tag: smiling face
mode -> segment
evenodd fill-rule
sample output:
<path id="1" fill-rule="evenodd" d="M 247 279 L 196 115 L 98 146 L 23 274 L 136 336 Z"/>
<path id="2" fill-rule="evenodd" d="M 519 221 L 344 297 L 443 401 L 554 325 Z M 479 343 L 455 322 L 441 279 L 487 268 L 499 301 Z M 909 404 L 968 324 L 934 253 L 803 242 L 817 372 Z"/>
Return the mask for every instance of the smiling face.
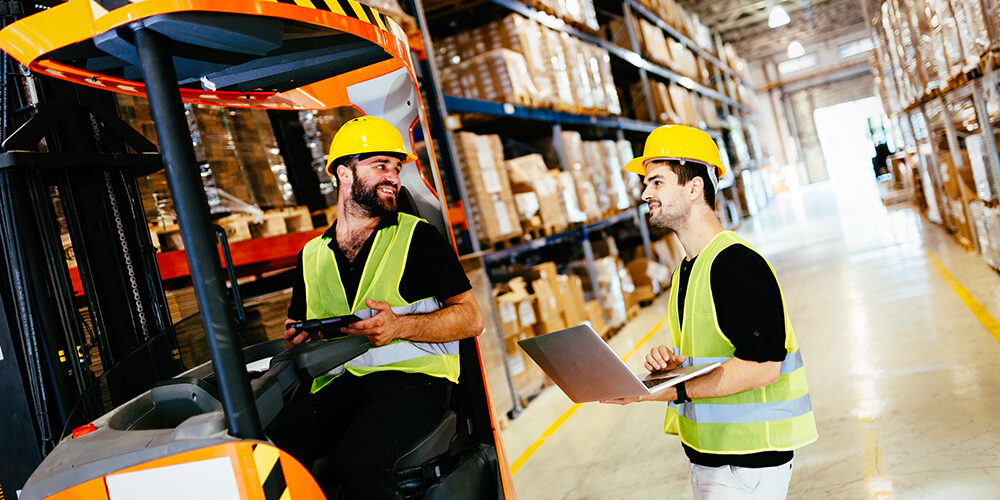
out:
<path id="1" fill-rule="evenodd" d="M 350 186 L 349 198 L 355 205 L 374 217 L 381 217 L 397 211 L 397 195 L 401 184 L 399 176 L 402 165 L 401 160 L 395 156 L 385 155 L 375 155 L 356 162 L 352 169 L 345 165 L 338 167 L 341 186 Z"/>
<path id="2" fill-rule="evenodd" d="M 693 179 L 684 185 L 679 184 L 677 175 L 665 162 L 651 161 L 646 164 L 646 175 L 643 180 L 645 188 L 642 194 L 642 200 L 648 204 L 650 212 L 650 222 L 657 227 L 678 230 L 687 220 L 692 208 L 691 185 Z"/>

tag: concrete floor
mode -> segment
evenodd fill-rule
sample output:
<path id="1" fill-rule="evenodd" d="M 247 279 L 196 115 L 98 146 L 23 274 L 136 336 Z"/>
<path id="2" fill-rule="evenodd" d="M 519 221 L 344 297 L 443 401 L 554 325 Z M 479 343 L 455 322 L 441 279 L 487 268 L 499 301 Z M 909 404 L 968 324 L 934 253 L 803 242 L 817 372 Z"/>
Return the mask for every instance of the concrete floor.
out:
<path id="1" fill-rule="evenodd" d="M 1000 499 L 1000 400 L 1000 372 L 996 362 L 1000 349 L 1000 279 L 977 254 L 964 251 L 941 227 L 929 222 L 907 206 L 886 210 L 871 188 L 851 189 L 828 183 L 782 194 L 761 214 L 745 222 L 739 233 L 756 246 L 775 267 L 804 357 L 820 437 L 817 442 L 797 451 L 789 498 L 857 499 L 864 498 L 941 499 Z M 664 405 L 651 402 L 620 407 L 593 403 L 575 406 L 557 387 L 549 387 L 502 433 L 519 499 L 690 498 L 689 465 L 676 438 L 662 434 Z M 667 330 L 661 327 L 639 346 L 666 314 L 665 294 L 623 329 L 610 344 L 637 371 L 650 346 L 669 343 Z"/>

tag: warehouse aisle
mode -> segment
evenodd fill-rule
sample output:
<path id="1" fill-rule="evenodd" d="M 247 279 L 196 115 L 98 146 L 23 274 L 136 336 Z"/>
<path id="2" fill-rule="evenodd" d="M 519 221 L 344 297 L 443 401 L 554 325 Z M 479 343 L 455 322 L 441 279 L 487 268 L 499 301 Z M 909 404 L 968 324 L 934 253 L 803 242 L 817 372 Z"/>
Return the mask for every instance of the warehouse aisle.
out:
<path id="1" fill-rule="evenodd" d="M 1000 426 L 995 416 L 1000 408 L 1000 371 L 995 368 L 1000 348 L 1000 278 L 978 255 L 965 252 L 943 229 L 922 219 L 910 208 L 885 210 L 871 188 L 853 189 L 827 183 L 780 196 L 762 213 L 746 222 L 740 232 L 771 260 L 779 276 L 805 360 L 821 440 L 797 452 L 789 498 L 1000 498 Z M 676 438 L 662 435 L 663 407 L 652 403 L 622 407 L 593 404 L 574 406 L 557 388 L 549 387 L 503 432 L 519 498 L 690 498 L 688 463 Z M 661 296 L 610 342 L 619 355 L 629 355 L 628 364 L 637 369 L 650 346 L 668 341 L 665 329 L 654 330 L 666 311 L 666 296 Z M 961 296 L 969 303 L 982 305 L 975 315 Z"/>

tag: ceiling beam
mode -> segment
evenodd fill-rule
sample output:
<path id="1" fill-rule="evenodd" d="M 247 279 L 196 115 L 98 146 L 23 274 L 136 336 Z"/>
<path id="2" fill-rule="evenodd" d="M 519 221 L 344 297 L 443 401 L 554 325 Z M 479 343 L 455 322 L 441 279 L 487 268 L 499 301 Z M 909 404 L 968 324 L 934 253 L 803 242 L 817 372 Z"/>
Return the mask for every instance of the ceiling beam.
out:
<path id="1" fill-rule="evenodd" d="M 749 39 L 763 36 L 769 38 L 782 35 L 789 32 L 801 32 L 805 30 L 812 30 L 839 27 L 847 25 L 857 26 L 864 30 L 865 23 L 863 14 L 856 0 L 832 0 L 819 7 L 813 8 L 809 13 L 802 11 L 790 14 L 791 22 L 781 27 L 771 29 L 767 25 L 766 18 L 760 19 L 755 22 L 744 23 L 739 27 L 727 31 L 719 30 L 723 40 L 736 43 Z"/>

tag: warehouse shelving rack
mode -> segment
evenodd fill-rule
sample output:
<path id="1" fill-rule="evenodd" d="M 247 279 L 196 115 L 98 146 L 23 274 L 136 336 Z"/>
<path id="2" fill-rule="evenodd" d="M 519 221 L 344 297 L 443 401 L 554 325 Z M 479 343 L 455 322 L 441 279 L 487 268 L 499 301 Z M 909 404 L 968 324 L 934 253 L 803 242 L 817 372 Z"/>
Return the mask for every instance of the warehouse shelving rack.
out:
<path id="1" fill-rule="evenodd" d="M 737 191 L 740 169 L 755 168 L 760 162 L 760 151 L 750 122 L 754 117 L 754 110 L 726 94 L 727 79 L 731 78 L 752 89 L 752 85 L 734 70 L 634 0 L 616 0 L 625 17 L 641 15 L 709 63 L 712 67 L 716 88 L 708 87 L 643 57 L 637 44 L 637 34 L 631 33 L 632 46 L 630 50 L 567 23 L 518 0 L 484 0 L 504 11 L 514 12 L 553 30 L 563 32 L 608 51 L 610 55 L 635 68 L 639 75 L 650 116 L 654 116 L 649 80 L 651 75 L 713 100 L 721 110 L 720 118 L 724 126 L 719 130 L 706 130 L 723 148 L 730 149 L 735 139 L 730 134 L 740 134 L 739 141 L 748 145 L 749 157 L 738 159 L 729 168 L 732 173 L 721 180 L 718 196 L 727 227 L 738 227 L 743 211 Z M 569 170 L 561 135 L 564 125 L 601 128 L 618 140 L 626 139 L 626 133 L 648 133 L 660 124 L 619 116 L 604 116 L 581 114 L 445 95 L 440 88 L 439 69 L 434 57 L 434 46 L 424 9 L 424 0 L 409 0 L 410 11 L 414 14 L 427 58 L 420 65 L 433 134 L 437 138 L 442 164 L 451 165 L 451 188 L 463 201 L 468 199 L 462 172 L 455 162 L 456 148 L 447 123 L 450 114 L 480 115 L 550 124 L 553 143 L 562 170 Z M 643 251 L 648 258 L 654 258 L 647 221 L 648 208 L 643 204 L 606 218 L 499 250 L 481 249 L 474 220 L 468 203 L 462 203 L 469 234 L 466 240 L 472 253 L 480 255 L 492 286 L 496 281 L 490 270 L 552 245 L 571 243 L 580 245 L 591 284 L 597 282 L 591 236 L 625 224 L 633 225 L 639 234 Z M 514 398 L 513 415 L 520 410 L 518 399 Z M 594 286 L 594 298 L 601 300 L 599 287 Z M 631 30 L 634 24 L 631 19 L 624 24 Z M 721 47 L 717 36 L 714 41 Z"/>
<path id="2" fill-rule="evenodd" d="M 725 124 L 730 116 L 735 116 L 740 123 L 739 127 L 726 126 L 721 130 L 705 130 L 719 142 L 726 144 L 726 133 L 743 134 L 742 143 L 756 144 L 747 124 L 754 114 L 749 107 L 725 94 L 725 78 L 732 78 L 749 87 L 753 87 L 736 72 L 690 39 L 633 0 L 623 0 L 621 6 L 626 17 L 634 16 L 634 9 L 713 66 L 717 89 L 707 87 L 641 56 L 637 44 L 637 34 L 631 33 L 632 51 L 612 42 L 576 28 L 557 18 L 517 0 L 487 0 L 491 3 L 535 21 L 551 29 L 563 32 L 606 50 L 612 55 L 634 66 L 639 73 L 647 105 L 651 107 L 649 73 L 716 101 L 722 108 L 721 118 Z M 470 113 L 549 122 L 553 124 L 553 138 L 557 152 L 562 150 L 558 134 L 563 124 L 589 125 L 614 130 L 617 139 L 624 139 L 624 132 L 649 132 L 658 124 L 622 117 L 610 117 L 571 113 L 444 95 L 437 84 L 439 73 L 432 56 L 422 66 L 427 75 L 424 82 L 436 123 L 442 124 L 450 113 Z M 414 10 L 426 52 L 432 55 L 433 47 L 422 2 L 414 2 Z M 742 212 L 735 189 L 736 183 L 723 181 L 719 200 L 724 207 L 731 200 L 736 201 L 738 210 Z M 447 160 L 454 158 L 454 145 L 443 127 L 438 127 L 442 155 Z M 732 165 L 735 177 L 742 168 L 751 168 L 759 163 L 758 147 L 749 147 L 751 157 Z M 481 251 L 471 214 L 466 205 L 466 219 L 469 226 L 469 244 L 473 253 Z M 456 187 L 462 198 L 466 198 L 460 172 L 453 171 Z M 738 221 L 729 220 L 729 226 L 738 225 Z M 567 162 L 561 161 L 564 171 Z"/>

